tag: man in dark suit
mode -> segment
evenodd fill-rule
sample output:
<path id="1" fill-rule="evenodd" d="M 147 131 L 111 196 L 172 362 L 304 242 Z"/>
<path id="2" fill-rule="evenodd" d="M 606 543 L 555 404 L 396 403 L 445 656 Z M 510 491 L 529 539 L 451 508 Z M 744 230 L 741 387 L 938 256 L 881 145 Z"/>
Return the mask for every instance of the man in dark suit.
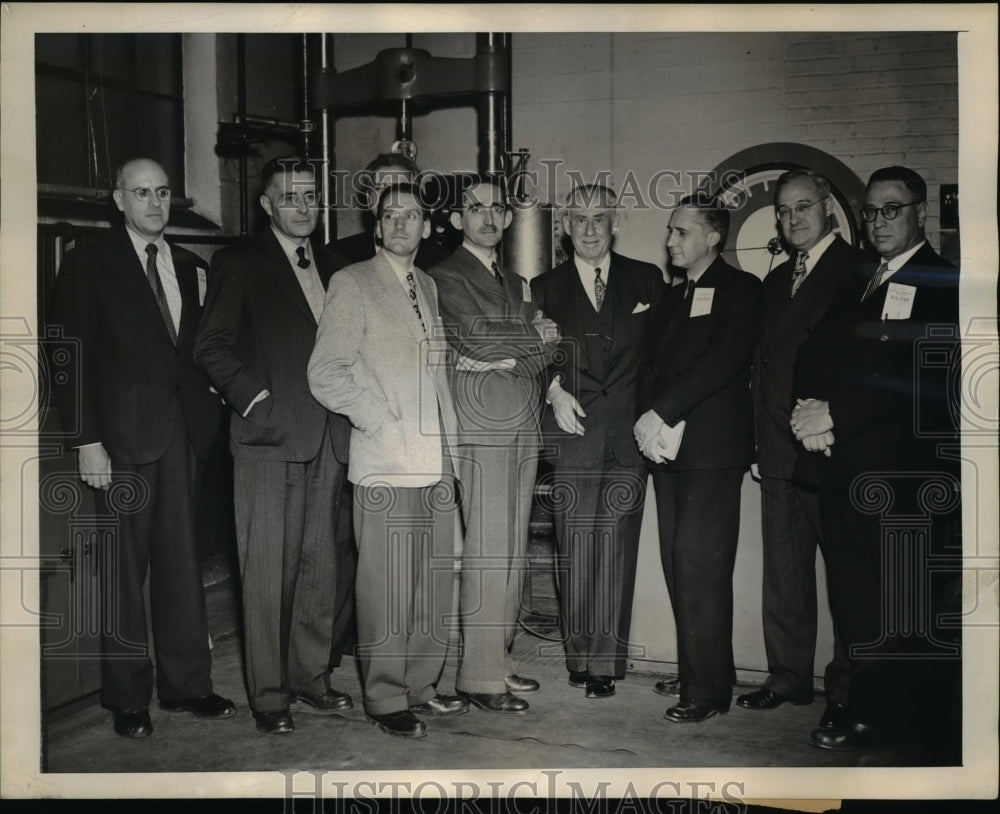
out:
<path id="1" fill-rule="evenodd" d="M 156 688 L 162 710 L 189 711 L 204 719 L 235 716 L 235 705 L 212 692 L 211 663 L 202 577 L 194 531 L 195 477 L 199 460 L 205 459 L 220 428 L 221 402 L 191 358 L 206 282 L 206 270 L 197 256 L 163 239 L 172 199 L 167 174 L 157 162 L 143 158 L 128 161 L 117 170 L 113 197 L 126 222 L 95 245 L 68 253 L 56 282 L 50 321 L 75 343 L 69 378 L 52 383 L 63 420 L 77 421 L 78 434 L 71 442 L 78 450 L 81 479 L 96 490 L 98 512 L 117 516 L 117 538 L 101 551 L 102 632 L 101 703 L 113 711 L 115 732 L 133 739 L 153 734 L 148 710 L 154 684 L 143 591 L 148 569 L 150 584 L 150 609 L 156 653 Z"/>
<path id="2" fill-rule="evenodd" d="M 782 174 L 775 186 L 775 210 L 783 237 L 792 250 L 790 259 L 773 270 L 764 280 L 764 308 L 753 362 L 752 387 L 761 493 L 763 544 L 763 629 L 769 675 L 762 689 L 738 697 L 737 704 L 750 710 L 769 710 L 785 702 L 804 704 L 812 702 L 817 620 L 815 556 L 822 537 L 816 488 L 792 481 L 800 447 L 788 427 L 792 406 L 792 378 L 796 353 L 824 313 L 839 283 L 860 262 L 861 254 L 833 232 L 831 191 L 827 179 L 810 169 L 795 169 Z M 820 725 L 833 725 L 840 720 L 846 706 L 850 667 L 841 642 L 835 631 L 833 658 L 825 670 L 826 709 Z"/>
<path id="3" fill-rule="evenodd" d="M 553 501 L 558 558 L 557 571 L 561 617 L 570 685 L 586 688 L 586 698 L 604 698 L 615 694 L 615 680 L 623 678 L 633 598 L 639 536 L 647 473 L 631 429 L 636 415 L 636 382 L 653 342 L 651 312 L 665 291 L 662 272 L 656 267 L 610 251 L 618 221 L 615 193 L 602 185 L 576 187 L 569 195 L 562 222 L 575 250 L 573 258 L 531 281 L 536 305 L 557 324 L 562 337 L 550 373 L 547 401 L 551 407 L 543 416 L 544 441 L 553 462 Z"/>
<path id="4" fill-rule="evenodd" d="M 326 246 L 324 250 L 334 271 L 355 263 L 372 259 L 381 245 L 374 231 L 376 207 L 382 192 L 391 185 L 403 183 L 418 183 L 420 174 L 419 166 L 407 156 L 399 153 L 382 153 L 375 157 L 356 178 L 353 185 L 359 203 L 364 210 L 362 217 L 365 228 L 359 233 L 335 240 Z M 427 269 L 444 259 L 452 251 L 450 247 L 433 235 L 433 225 L 429 238 L 421 241 L 414 265 L 421 269 Z"/>
<path id="5" fill-rule="evenodd" d="M 538 317 L 527 281 L 500 266 L 496 250 L 512 217 L 499 182 L 477 178 L 463 191 L 460 209 L 450 215 L 452 226 L 463 233 L 463 245 L 429 273 L 438 286 L 439 306 L 449 341 L 460 356 L 451 382 L 458 425 L 457 471 L 462 485 L 462 508 L 465 528 L 460 599 L 464 648 L 455 688 L 479 708 L 499 713 L 523 713 L 529 703 L 511 694 L 538 691 L 538 681 L 517 675 L 510 653 L 516 628 L 525 569 L 529 522 L 536 477 L 541 409 L 541 374 L 551 359 L 558 332 L 553 322 Z"/>
<path id="6" fill-rule="evenodd" d="M 673 287 L 654 316 L 655 352 L 651 373 L 640 385 L 640 409 L 645 409 L 634 428 L 642 451 L 656 463 L 651 467 L 656 499 L 662 563 L 676 622 L 680 703 L 666 711 L 666 719 L 676 722 L 697 722 L 729 709 L 735 676 L 732 643 L 733 597 L 732 579 L 739 531 L 741 483 L 753 456 L 752 408 L 749 389 L 750 362 L 759 323 L 761 284 L 756 277 L 727 265 L 720 257 L 729 229 L 729 212 L 713 198 L 685 198 L 669 218 L 667 246 L 673 266 L 687 269 L 687 284 Z M 657 438 L 665 432 L 679 433 L 684 422 L 679 449 L 665 453 Z"/>
<path id="7" fill-rule="evenodd" d="M 800 350 L 795 369 L 796 406 L 789 423 L 803 446 L 802 463 L 815 459 L 821 463 L 820 502 L 834 616 L 853 664 L 846 722 L 837 727 L 813 729 L 810 744 L 825 749 L 855 749 L 883 740 L 913 740 L 945 752 L 959 745 L 954 694 L 958 688 L 959 643 L 940 627 L 941 602 L 951 576 L 933 562 L 956 544 L 959 501 L 957 432 L 951 376 L 958 368 L 958 270 L 929 247 L 923 232 L 927 215 L 926 186 L 918 174 L 903 166 L 876 170 L 868 183 L 863 213 L 868 241 L 878 254 L 878 261 L 864 264 L 844 281 L 821 323 Z M 925 357 L 921 348 L 932 345 L 934 353 Z"/>
<path id="8" fill-rule="evenodd" d="M 356 556 L 346 537 L 335 533 L 344 480 L 349 427 L 344 417 L 331 414 L 310 395 L 306 374 L 331 268 L 313 252 L 309 240 L 319 220 L 314 171 L 307 161 L 287 157 L 270 160 L 263 172 L 264 191 L 259 200 L 270 222 L 259 234 L 215 253 L 204 319 L 195 344 L 195 358 L 231 406 L 230 448 L 234 456 L 234 494 L 238 550 L 242 582 L 249 698 L 258 730 L 273 734 L 293 731 L 290 704 L 296 700 L 323 714 L 352 708 L 351 697 L 330 687 L 329 673 L 339 664 L 353 606 L 353 581 Z"/>

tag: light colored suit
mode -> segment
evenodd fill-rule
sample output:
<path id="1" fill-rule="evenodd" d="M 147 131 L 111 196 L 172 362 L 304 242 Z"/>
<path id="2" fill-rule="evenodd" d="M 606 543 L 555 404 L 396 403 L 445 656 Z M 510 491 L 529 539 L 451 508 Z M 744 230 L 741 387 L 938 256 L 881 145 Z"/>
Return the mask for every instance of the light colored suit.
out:
<path id="1" fill-rule="evenodd" d="M 450 450 L 457 427 L 448 380 L 449 351 L 438 311 L 435 283 L 414 267 L 415 292 L 426 332 L 412 306 L 408 292 L 382 252 L 372 259 L 346 267 L 332 276 L 307 373 L 312 394 L 331 411 L 345 414 L 352 424 L 348 478 L 355 486 L 354 518 L 359 557 L 356 583 L 358 634 L 366 712 L 377 716 L 401 711 L 431 699 L 444 662 L 447 638 L 444 621 L 452 606 L 454 554 L 455 495 Z"/>

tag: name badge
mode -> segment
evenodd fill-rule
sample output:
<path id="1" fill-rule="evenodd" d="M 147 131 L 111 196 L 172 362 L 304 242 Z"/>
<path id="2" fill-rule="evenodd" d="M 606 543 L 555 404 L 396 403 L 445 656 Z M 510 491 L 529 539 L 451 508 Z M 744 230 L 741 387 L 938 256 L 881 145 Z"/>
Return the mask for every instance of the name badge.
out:
<path id="1" fill-rule="evenodd" d="M 888 283 L 883 310 L 883 318 L 887 320 L 904 320 L 910 318 L 915 297 L 916 287 L 908 285 L 891 282 Z"/>
<path id="2" fill-rule="evenodd" d="M 200 267 L 196 267 L 197 281 L 198 286 L 199 306 L 204 306 L 207 287 L 207 273 L 205 269 Z"/>
<path id="3" fill-rule="evenodd" d="M 532 294 L 530 285 L 527 280 L 522 279 L 522 301 L 528 303 L 532 302 Z"/>
<path id="4" fill-rule="evenodd" d="M 692 291 L 692 301 L 690 317 L 694 317 L 710 315 L 714 294 L 714 288 L 694 288 Z"/>

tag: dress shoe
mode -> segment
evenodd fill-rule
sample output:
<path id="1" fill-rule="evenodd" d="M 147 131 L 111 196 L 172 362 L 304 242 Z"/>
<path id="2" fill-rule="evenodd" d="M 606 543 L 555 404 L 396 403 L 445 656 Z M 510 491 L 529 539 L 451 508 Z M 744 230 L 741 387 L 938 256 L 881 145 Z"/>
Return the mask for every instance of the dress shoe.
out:
<path id="1" fill-rule="evenodd" d="M 255 721 L 256 727 L 259 731 L 271 734 L 278 734 L 291 733 L 294 729 L 294 724 L 288 711 L 265 712 L 253 710 L 253 717 Z"/>
<path id="2" fill-rule="evenodd" d="M 657 682 L 653 687 L 653 691 L 663 696 L 672 697 L 680 696 L 680 678 L 674 678 Z"/>
<path id="3" fill-rule="evenodd" d="M 614 678 L 599 676 L 591 676 L 587 682 L 585 696 L 587 698 L 604 698 L 612 696 L 616 693 Z"/>
<path id="4" fill-rule="evenodd" d="M 796 705 L 805 705 L 811 703 L 812 699 L 796 699 L 780 695 L 765 687 L 748 694 L 740 695 L 737 699 L 737 705 L 745 709 L 758 710 L 772 710 L 787 702 Z"/>
<path id="5" fill-rule="evenodd" d="M 426 733 L 425 724 L 413 715 L 412 710 L 406 710 L 378 715 L 368 714 L 368 720 L 385 733 L 393 736 L 412 739 L 425 737 Z"/>
<path id="6" fill-rule="evenodd" d="M 175 701 L 160 700 L 159 705 L 160 709 L 170 712 L 190 712 L 200 718 L 215 719 L 223 719 L 235 716 L 237 711 L 233 702 L 214 693 L 202 697 Z"/>
<path id="7" fill-rule="evenodd" d="M 499 713 L 524 714 L 529 708 L 529 703 L 515 696 L 509 692 L 485 694 L 468 693 L 458 690 L 458 695 L 467 700 L 482 710 Z"/>
<path id="8" fill-rule="evenodd" d="M 591 678 L 590 674 L 585 670 L 583 671 L 570 671 L 568 679 L 570 686 L 578 688 L 585 688 L 588 682 Z"/>
<path id="9" fill-rule="evenodd" d="M 135 739 L 149 736 L 154 732 L 147 707 L 138 708 L 118 709 L 113 709 L 114 731 L 119 735 L 126 738 Z"/>
<path id="10" fill-rule="evenodd" d="M 666 719 L 674 722 L 685 723 L 701 722 L 717 714 L 724 714 L 728 712 L 728 706 L 724 706 L 693 701 L 682 701 L 681 703 L 667 710 L 664 715 Z"/>
<path id="11" fill-rule="evenodd" d="M 878 730 L 868 725 L 860 723 L 845 723 L 839 726 L 831 727 L 822 727 L 812 730 L 809 740 L 810 745 L 818 748 L 837 751 L 849 751 L 873 746 L 878 744 L 881 740 L 881 735 Z"/>
<path id="12" fill-rule="evenodd" d="M 428 716 L 441 717 L 457 716 L 469 712 L 470 704 L 468 700 L 454 696 L 444 696 L 438 695 L 421 704 L 412 706 L 410 710 L 416 714 Z"/>
<path id="13" fill-rule="evenodd" d="M 321 695 L 303 692 L 297 692 L 293 694 L 295 699 L 304 703 L 321 713 L 328 714 L 353 709 L 353 703 L 350 695 L 327 687 Z"/>
<path id="14" fill-rule="evenodd" d="M 819 722 L 819 726 L 825 728 L 838 728 L 847 724 L 847 705 L 837 702 L 829 702 L 826 707 L 822 716 Z"/>
<path id="15" fill-rule="evenodd" d="M 537 680 L 522 677 L 516 674 L 512 674 L 505 677 L 505 683 L 508 690 L 512 692 L 521 693 L 533 693 L 539 691 L 540 685 Z"/>

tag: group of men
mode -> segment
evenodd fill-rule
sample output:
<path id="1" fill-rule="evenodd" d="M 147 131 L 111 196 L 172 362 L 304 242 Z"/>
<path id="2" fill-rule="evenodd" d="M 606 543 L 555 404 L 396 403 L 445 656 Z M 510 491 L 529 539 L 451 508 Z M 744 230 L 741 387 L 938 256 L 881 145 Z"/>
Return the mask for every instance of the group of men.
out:
<path id="1" fill-rule="evenodd" d="M 164 240 L 172 190 L 163 168 L 149 158 L 129 161 L 118 170 L 113 196 L 126 221 L 99 245 L 70 252 L 57 279 L 51 322 L 78 341 L 79 377 L 55 388 L 61 410 L 78 417 L 80 476 L 104 499 L 126 472 L 145 481 L 147 494 L 137 509 L 117 509 L 120 534 L 107 553 L 102 700 L 125 738 L 149 735 L 154 672 L 148 657 L 143 588 L 148 569 L 159 707 L 209 718 L 232 717 L 236 706 L 212 692 L 208 638 L 194 530 L 195 473 L 228 406 L 250 708 L 259 731 L 292 732 L 291 707 L 326 713 L 348 710 L 354 701 L 331 685 L 331 674 L 357 643 L 366 717 L 386 733 L 412 739 L 426 734 L 424 719 L 480 710 L 523 715 L 539 682 L 519 675 L 511 653 L 526 565 L 529 517 L 540 456 L 550 457 L 559 604 L 569 683 L 592 699 L 609 698 L 625 673 L 642 512 L 650 472 L 655 491 L 661 558 L 677 629 L 678 677 L 653 688 L 678 700 L 664 715 L 673 722 L 700 722 L 729 709 L 736 677 L 732 648 L 733 579 L 744 473 L 757 460 L 763 493 L 765 638 L 770 675 L 763 689 L 738 697 L 738 705 L 758 711 L 812 700 L 816 621 L 815 550 L 820 544 L 827 564 L 838 648 L 826 675 L 827 709 L 810 742 L 822 748 L 851 748 L 906 731 L 916 720 L 896 696 L 901 680 L 919 698 L 927 660 L 912 656 L 907 637 L 879 635 L 888 564 L 879 519 L 866 514 L 851 486 L 866 472 L 935 471 L 937 443 L 955 438 L 946 392 L 917 390 L 913 360 L 928 325 L 957 325 L 957 272 L 923 240 L 927 189 L 915 172 L 894 166 L 873 174 L 862 213 L 876 266 L 832 232 L 830 184 L 814 171 L 796 169 L 779 178 L 775 195 L 777 224 L 791 257 L 763 281 L 724 262 L 730 212 L 715 197 L 691 195 L 669 215 L 667 250 L 683 284 L 667 285 L 659 268 L 612 251 L 618 220 L 614 191 L 599 184 L 574 187 L 561 217 L 573 256 L 529 282 L 504 267 L 498 249 L 512 215 L 501 181 L 484 176 L 467 179 L 449 215 L 463 245 L 425 271 L 420 262 L 432 225 L 411 161 L 383 156 L 371 165 L 373 231 L 320 249 L 311 242 L 320 214 L 314 166 L 293 156 L 267 163 L 260 204 L 269 222 L 259 234 L 216 252 L 209 272 L 197 257 Z M 438 693 L 455 593 L 455 558 L 461 561 L 458 596 L 463 648 L 454 697 Z M 351 483 L 354 538 L 337 532 Z M 914 443 L 918 407 L 930 429 Z M 454 546 L 457 514 L 464 530 L 461 551 Z M 884 658 L 859 655 L 880 641 Z M 910 501 L 924 500 L 919 485 L 907 487 Z"/>

